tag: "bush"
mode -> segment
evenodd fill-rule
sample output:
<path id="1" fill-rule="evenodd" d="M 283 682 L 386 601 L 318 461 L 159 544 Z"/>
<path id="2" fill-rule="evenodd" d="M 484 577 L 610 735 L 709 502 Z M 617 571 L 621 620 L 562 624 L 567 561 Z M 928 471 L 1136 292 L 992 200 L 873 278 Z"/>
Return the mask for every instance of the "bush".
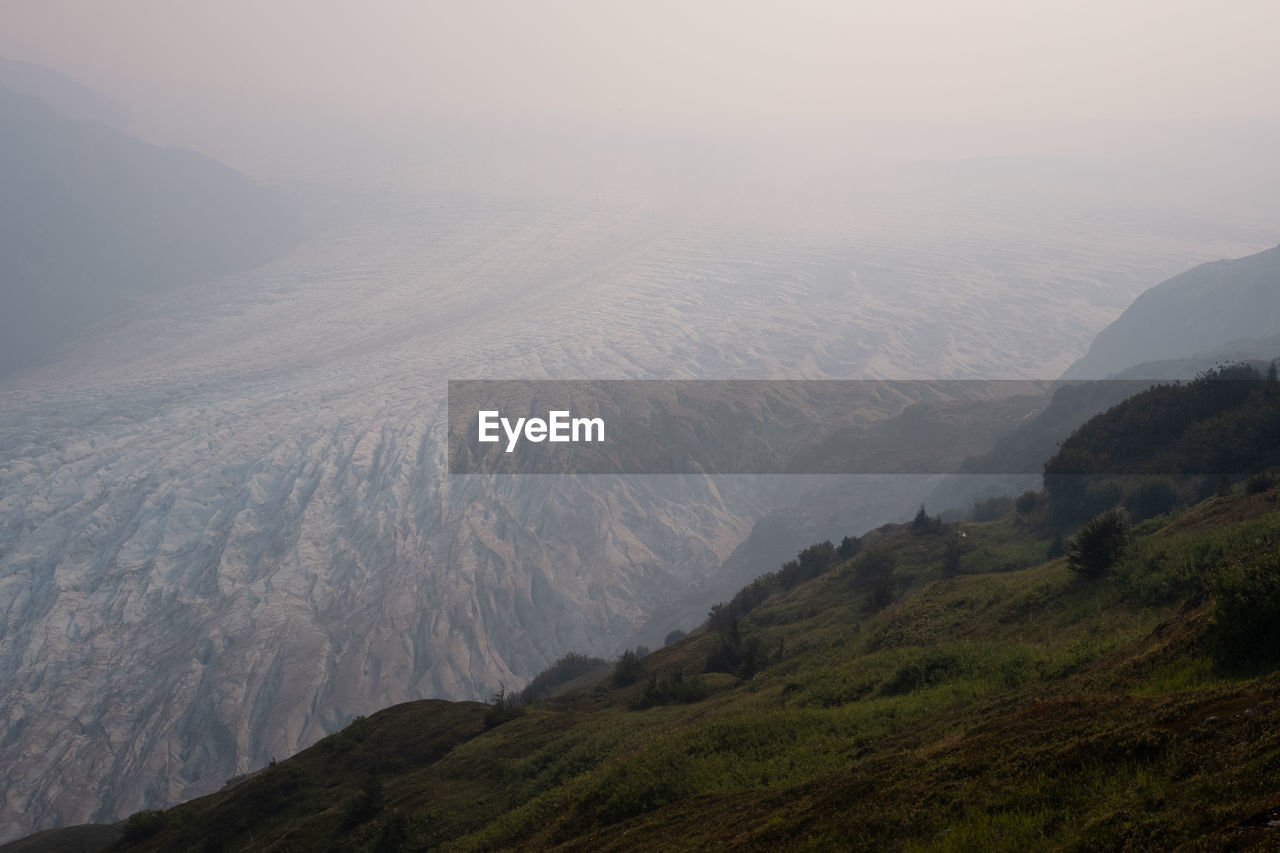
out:
<path id="1" fill-rule="evenodd" d="M 621 654 L 616 662 L 612 680 L 615 687 L 624 687 L 636 682 L 643 676 L 644 672 L 642 657 L 639 653 L 640 649 L 634 651 L 627 649 Z"/>
<path id="2" fill-rule="evenodd" d="M 651 675 L 642 695 L 628 706 L 634 711 L 656 706 L 699 702 L 707 696 L 708 690 L 699 678 L 692 678 L 686 681 L 681 670 L 677 670 L 670 677 L 658 679 L 656 675 Z"/>
<path id="3" fill-rule="evenodd" d="M 742 678 L 749 678 L 759 670 L 762 663 L 763 653 L 760 637 L 753 635 L 744 637 L 738 634 L 735 638 L 722 637 L 720 644 L 709 654 L 705 667 L 706 672 L 722 672 L 736 675 Z"/>
<path id="4" fill-rule="evenodd" d="M 919 659 L 902 665 L 879 687 L 879 694 L 883 696 L 899 696 L 942 683 L 955 677 L 962 672 L 961 662 L 955 654 L 938 651 L 931 651 Z"/>
<path id="5" fill-rule="evenodd" d="M 125 840 L 132 842 L 140 841 L 155 835 L 165 827 L 167 819 L 163 811 L 153 810 L 144 810 L 133 814 L 125 822 L 123 829 L 123 835 Z"/>
<path id="6" fill-rule="evenodd" d="M 981 500 L 972 501 L 969 511 L 970 520 L 977 522 L 993 521 L 1005 515 L 1014 509 L 1014 500 L 1005 494 Z"/>
<path id="7" fill-rule="evenodd" d="M 845 536 L 836 550 L 836 556 L 841 561 L 850 559 L 855 556 L 861 551 L 862 543 L 860 537 L 852 536 Z"/>
<path id="8" fill-rule="evenodd" d="M 744 636 L 737 618 L 731 614 L 728 624 L 720 631 L 720 641 L 716 648 L 708 655 L 704 671 L 709 672 L 724 672 L 748 678 L 758 671 L 763 661 L 762 645 L 758 636 Z"/>
<path id="9" fill-rule="evenodd" d="M 369 736 L 371 728 L 366 716 L 362 715 L 357 715 L 351 721 L 340 733 L 343 740 L 349 743 L 358 743 L 362 742 Z"/>
<path id="10" fill-rule="evenodd" d="M 835 547 L 829 540 L 809 546 L 798 553 L 796 559 L 783 564 L 776 577 L 776 583 L 783 589 L 791 589 L 803 582 L 821 575 L 834 566 L 837 561 L 837 552 Z M 762 576 L 761 581 L 768 576 Z"/>
<path id="11" fill-rule="evenodd" d="M 1242 562 L 1223 567 L 1213 576 L 1212 591 L 1216 606 L 1210 629 L 1210 636 L 1216 658 L 1221 665 L 1232 667 L 1243 664 L 1280 662 L 1280 554 L 1273 551 L 1255 555 Z"/>
<path id="12" fill-rule="evenodd" d="M 1109 510 L 1094 517 L 1084 524 L 1067 546 L 1068 566 L 1080 576 L 1087 579 L 1096 579 L 1105 576 L 1122 554 L 1127 543 L 1128 529 L 1123 516 L 1117 510 Z"/>
<path id="13" fill-rule="evenodd" d="M 1040 497 L 1037 492 L 1028 490 L 1021 495 L 1015 500 L 1014 505 L 1018 514 L 1023 515 L 1029 515 L 1035 512 L 1039 508 L 1040 502 Z"/>
<path id="14" fill-rule="evenodd" d="M 529 683 L 521 694 L 523 702 L 528 703 L 545 694 L 554 687 L 569 682 L 598 668 L 606 665 L 606 660 L 589 656 L 576 652 L 569 652 L 539 674 Z"/>
<path id="15" fill-rule="evenodd" d="M 674 629 L 668 633 L 664 639 L 664 645 L 670 645 L 675 643 L 687 636 L 685 631 L 678 629 Z"/>
<path id="16" fill-rule="evenodd" d="M 1260 494 L 1266 492 L 1276 484 L 1278 479 L 1276 475 L 1270 472 L 1262 472 L 1252 476 L 1245 482 L 1245 490 L 1247 494 Z"/>

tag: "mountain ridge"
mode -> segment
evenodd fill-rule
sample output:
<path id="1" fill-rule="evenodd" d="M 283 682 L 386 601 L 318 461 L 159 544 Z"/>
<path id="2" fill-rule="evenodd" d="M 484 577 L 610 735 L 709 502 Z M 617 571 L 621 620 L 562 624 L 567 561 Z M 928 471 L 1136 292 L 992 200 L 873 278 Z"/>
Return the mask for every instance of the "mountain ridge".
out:
<path id="1" fill-rule="evenodd" d="M 1280 316 L 1280 245 L 1247 257 L 1208 262 L 1167 280 L 1140 294 L 1130 307 L 1096 336 L 1087 354 L 1068 368 L 1062 379 L 1104 379 L 1145 362 L 1184 358 L 1222 347 L 1234 341 L 1275 336 Z"/>
<path id="2" fill-rule="evenodd" d="M 13 92 L 0 85 L 0 130 L 6 141 L 0 152 L 0 265 L 8 272 L 0 295 L 7 309 L 0 319 L 0 373 L 38 362 L 100 317 L 119 311 L 143 293 L 255 267 L 280 254 L 298 239 L 297 223 L 281 197 L 209 157 L 183 149 L 154 147 L 95 120 L 68 118 L 38 98 Z"/>

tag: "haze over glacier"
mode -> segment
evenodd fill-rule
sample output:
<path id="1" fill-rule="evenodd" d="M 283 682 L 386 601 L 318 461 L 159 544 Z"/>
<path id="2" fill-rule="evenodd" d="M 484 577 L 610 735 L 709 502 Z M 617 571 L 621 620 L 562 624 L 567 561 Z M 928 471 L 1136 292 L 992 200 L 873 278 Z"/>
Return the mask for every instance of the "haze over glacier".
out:
<path id="1" fill-rule="evenodd" d="M 1062 212 L 1010 227 L 975 210 L 967 226 L 902 240 L 881 229 L 779 234 L 590 207 L 459 195 L 362 194 L 309 198 L 309 208 L 329 211 L 313 238 L 274 263 L 248 273 L 146 297 L 134 309 L 106 320 L 48 364 L 0 379 L 0 675 L 4 796 L 0 822 L 13 830 L 118 816 L 216 789 L 228 777 L 293 752 L 362 713 L 414 697 L 476 698 L 531 676 L 569 649 L 604 655 L 682 624 L 663 615 L 704 606 L 725 590 L 716 572 L 764 513 L 797 497 L 794 487 L 748 478 L 555 478 L 486 480 L 443 473 L 444 384 L 448 378 L 1054 377 L 1085 350 L 1092 335 L 1144 288 L 1205 258 L 1245 253 L 1266 243 L 1247 228 L 1200 243 L 1170 236 L 1160 220 L 1097 223 Z M 853 502 L 839 521 L 851 534 L 893 517 L 900 506 L 880 495 Z"/>

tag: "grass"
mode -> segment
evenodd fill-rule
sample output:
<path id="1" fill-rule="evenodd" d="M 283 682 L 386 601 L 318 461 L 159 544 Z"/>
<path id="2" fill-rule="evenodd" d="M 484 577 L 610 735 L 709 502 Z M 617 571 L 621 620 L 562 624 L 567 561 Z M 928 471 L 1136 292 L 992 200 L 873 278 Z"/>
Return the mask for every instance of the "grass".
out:
<path id="1" fill-rule="evenodd" d="M 1280 835 L 1248 820 L 1280 804 L 1280 677 L 1273 668 L 1224 669 L 1207 640 L 1216 604 L 1205 595 L 1215 572 L 1278 546 L 1280 521 L 1273 491 L 1213 499 L 1187 512 L 1142 523 L 1110 579 L 1081 583 L 1060 559 L 1045 562 L 1046 539 L 1014 516 L 964 527 L 966 548 L 959 577 L 942 577 L 944 537 L 891 528 L 866 537 L 868 549 L 893 558 L 893 602 L 871 608 L 865 556 L 766 601 L 743 621 L 743 630 L 761 638 L 765 665 L 748 680 L 719 672 L 697 675 L 699 701 L 643 707 L 647 682 L 700 673 L 718 637 L 699 631 L 646 657 L 644 678 L 620 689 L 605 678 L 544 701 L 486 731 L 480 703 L 413 702 L 374 715 L 229 789 L 163 812 L 155 833 L 119 850 L 292 850 L 699 849 L 733 847 L 766 850 L 1271 849 Z"/>

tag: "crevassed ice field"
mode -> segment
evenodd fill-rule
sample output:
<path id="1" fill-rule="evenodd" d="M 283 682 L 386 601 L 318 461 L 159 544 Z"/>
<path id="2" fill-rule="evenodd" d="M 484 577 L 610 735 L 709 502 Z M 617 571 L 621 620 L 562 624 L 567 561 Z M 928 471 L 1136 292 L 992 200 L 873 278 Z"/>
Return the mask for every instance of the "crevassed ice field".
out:
<path id="1" fill-rule="evenodd" d="M 259 271 L 140 298 L 135 310 L 105 320 L 51 363 L 0 381 L 0 841 L 57 824 L 110 819 L 215 790 L 229 777 L 290 754 L 363 713 L 416 697 L 477 698 L 520 683 L 571 649 L 607 656 L 664 624 L 662 614 L 715 600 L 717 570 L 782 492 L 747 478 L 695 482 L 632 478 L 552 478 L 494 481 L 445 475 L 442 447 L 447 378 L 1053 378 L 1143 289 L 1202 260 L 1246 254 L 1266 246 L 1246 232 L 1193 241 L 1176 222 L 1062 215 L 1003 224 L 977 215 L 963 226 L 906 240 L 876 227 L 820 236 L 688 226 L 625 213 L 450 196 L 343 198 L 318 235 Z M 869 498 L 848 532 L 887 520 L 892 510 Z"/>

